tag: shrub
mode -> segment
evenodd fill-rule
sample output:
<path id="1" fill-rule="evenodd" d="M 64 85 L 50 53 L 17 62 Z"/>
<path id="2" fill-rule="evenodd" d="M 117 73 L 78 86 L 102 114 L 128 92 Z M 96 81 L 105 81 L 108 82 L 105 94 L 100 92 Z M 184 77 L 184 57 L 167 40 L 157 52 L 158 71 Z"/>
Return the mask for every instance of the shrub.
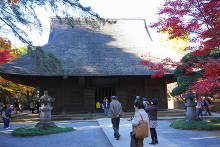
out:
<path id="1" fill-rule="evenodd" d="M 33 136 L 44 135 L 58 133 L 71 131 L 75 130 L 71 127 L 55 126 L 52 126 L 48 127 L 26 127 L 18 128 L 13 131 L 12 130 L 12 135 L 17 136 Z"/>
<path id="2" fill-rule="evenodd" d="M 220 117 L 214 117 L 209 119 L 211 120 L 209 121 L 213 122 L 220 123 Z"/>
<path id="3" fill-rule="evenodd" d="M 172 127 L 176 129 L 180 129 L 193 130 L 220 130 L 220 123 L 209 122 L 203 121 L 191 121 L 182 119 L 179 119 L 172 121 L 170 125 L 170 127 Z"/>

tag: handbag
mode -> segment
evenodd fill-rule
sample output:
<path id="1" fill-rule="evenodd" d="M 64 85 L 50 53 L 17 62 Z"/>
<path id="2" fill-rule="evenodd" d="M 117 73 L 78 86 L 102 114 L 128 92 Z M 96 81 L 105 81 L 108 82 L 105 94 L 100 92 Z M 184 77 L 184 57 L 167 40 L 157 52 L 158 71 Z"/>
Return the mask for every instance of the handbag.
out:
<path id="1" fill-rule="evenodd" d="M 144 121 L 143 120 L 142 115 L 141 117 L 142 119 L 137 126 L 137 127 L 134 128 L 134 130 L 135 138 L 140 139 L 141 139 L 145 138 L 149 136 L 148 129 L 148 123 Z"/>

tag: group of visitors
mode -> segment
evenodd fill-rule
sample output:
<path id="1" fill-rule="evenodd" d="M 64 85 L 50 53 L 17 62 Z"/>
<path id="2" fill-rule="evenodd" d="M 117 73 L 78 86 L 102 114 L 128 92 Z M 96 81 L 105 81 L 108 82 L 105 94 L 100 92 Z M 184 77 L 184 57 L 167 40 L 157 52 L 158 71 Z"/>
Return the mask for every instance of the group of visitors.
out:
<path id="1" fill-rule="evenodd" d="M 208 115 L 211 116 L 211 111 L 210 113 L 209 105 L 211 104 L 211 100 L 207 97 L 200 97 L 196 99 L 196 108 L 197 118 L 199 119 L 203 119 L 203 109 L 204 107 L 205 111 L 204 115 Z"/>
<path id="2" fill-rule="evenodd" d="M 14 110 L 17 115 L 18 112 L 22 113 L 23 112 L 23 108 L 22 101 L 15 100 L 14 105 Z"/>
<path id="3" fill-rule="evenodd" d="M 128 120 L 131 120 L 132 126 L 132 132 L 130 133 L 131 139 L 130 146 L 133 147 L 143 147 L 143 142 L 144 138 L 149 136 L 150 135 L 146 135 L 146 136 L 142 138 L 138 138 L 136 137 L 137 133 L 135 130 L 139 127 L 140 123 L 144 123 L 148 124 L 145 126 L 147 126 L 144 131 L 151 135 L 152 142 L 148 144 L 154 145 L 158 144 L 158 140 L 157 136 L 156 127 L 158 126 L 157 121 L 157 107 L 158 101 L 156 98 L 147 100 L 148 99 L 142 99 L 138 96 L 137 96 L 134 103 L 135 113 L 133 117 Z M 117 96 L 112 96 L 111 99 L 112 100 L 109 107 L 108 115 L 111 119 L 112 125 L 114 132 L 114 137 L 117 139 L 115 140 L 119 140 L 120 136 L 119 131 L 120 118 L 124 116 L 123 115 L 122 107 L 119 101 Z"/>
<path id="4" fill-rule="evenodd" d="M 30 111 L 32 112 L 32 115 L 36 109 L 38 114 L 40 110 L 40 104 L 39 100 L 33 101 L 35 100 L 31 100 L 29 107 L 30 107 Z"/>
<path id="5" fill-rule="evenodd" d="M 21 101 L 16 101 L 12 104 L 14 105 L 9 104 L 3 105 L 1 103 L 0 107 L 0 111 L 2 119 L 4 124 L 4 128 L 7 129 L 11 128 L 9 126 L 10 120 L 12 117 L 11 118 L 12 110 L 16 115 L 18 112 L 22 113 L 23 111 L 23 106 Z M 40 105 L 39 101 L 35 101 L 33 99 L 30 103 L 30 110 L 33 114 L 36 109 L 39 114 L 39 109 Z"/>
<path id="6" fill-rule="evenodd" d="M 96 109 L 97 111 L 101 111 L 101 108 L 104 112 L 104 115 L 107 116 L 110 105 L 110 103 L 108 99 L 109 98 L 104 97 L 103 101 L 101 104 L 98 100 L 96 103 Z"/>

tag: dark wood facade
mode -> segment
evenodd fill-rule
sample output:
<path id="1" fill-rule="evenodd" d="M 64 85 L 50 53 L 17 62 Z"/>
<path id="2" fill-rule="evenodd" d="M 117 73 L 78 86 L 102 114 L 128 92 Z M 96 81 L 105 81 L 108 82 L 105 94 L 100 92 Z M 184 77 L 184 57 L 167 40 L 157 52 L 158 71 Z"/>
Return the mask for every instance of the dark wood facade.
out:
<path id="1" fill-rule="evenodd" d="M 33 76 L 11 75 L 4 75 L 3 77 L 16 82 L 41 88 L 40 89 L 42 94 L 44 90 L 48 90 L 50 96 L 54 97 L 56 99 L 53 105 L 54 106 L 53 113 L 59 114 L 60 113 L 89 113 L 87 112 L 95 113 L 95 103 L 97 99 L 102 100 L 105 96 L 109 98 L 111 95 L 115 95 L 119 97 L 119 100 L 122 104 L 124 111 L 133 111 L 134 100 L 137 95 L 142 97 L 153 98 L 159 98 L 159 109 L 168 109 L 167 96 L 167 83 L 173 82 L 173 75 L 166 76 L 162 78 L 153 79 L 149 76 L 117 76 L 95 77 L 45 77 Z"/>
<path id="2" fill-rule="evenodd" d="M 95 104 L 96 100 L 102 100 L 105 96 L 109 97 L 112 95 L 116 95 L 119 97 L 119 101 L 122 103 L 124 111 L 133 111 L 134 99 L 137 94 L 142 97 L 153 98 L 159 98 L 159 109 L 167 109 L 167 94 L 166 83 L 165 78 L 157 79 L 151 79 L 145 76 L 136 76 L 122 77 L 118 77 L 71 77 L 64 79 L 51 78 L 46 80 L 40 84 L 42 90 L 49 90 L 49 95 L 56 98 L 54 105 L 54 113 L 82 113 L 95 112 Z"/>

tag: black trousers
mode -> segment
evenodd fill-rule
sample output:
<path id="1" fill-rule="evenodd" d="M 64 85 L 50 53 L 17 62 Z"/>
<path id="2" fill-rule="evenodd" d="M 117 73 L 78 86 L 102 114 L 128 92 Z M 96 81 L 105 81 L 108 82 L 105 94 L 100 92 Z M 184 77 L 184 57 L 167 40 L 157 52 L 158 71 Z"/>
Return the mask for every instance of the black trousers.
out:
<path id="1" fill-rule="evenodd" d="M 34 113 L 35 108 L 30 108 L 31 112 Z"/>
<path id="2" fill-rule="evenodd" d="M 151 138 L 152 138 L 152 142 L 158 142 L 156 129 L 154 128 L 150 128 Z"/>
<path id="3" fill-rule="evenodd" d="M 116 137 L 116 138 L 120 136 L 119 131 L 120 117 L 116 117 L 118 118 L 112 118 L 111 120 L 114 132 L 114 137 Z"/>
<path id="4" fill-rule="evenodd" d="M 211 113 L 209 109 L 209 106 L 205 106 L 206 111 L 205 114 L 207 114 L 208 113 L 210 117 L 211 115 Z"/>

